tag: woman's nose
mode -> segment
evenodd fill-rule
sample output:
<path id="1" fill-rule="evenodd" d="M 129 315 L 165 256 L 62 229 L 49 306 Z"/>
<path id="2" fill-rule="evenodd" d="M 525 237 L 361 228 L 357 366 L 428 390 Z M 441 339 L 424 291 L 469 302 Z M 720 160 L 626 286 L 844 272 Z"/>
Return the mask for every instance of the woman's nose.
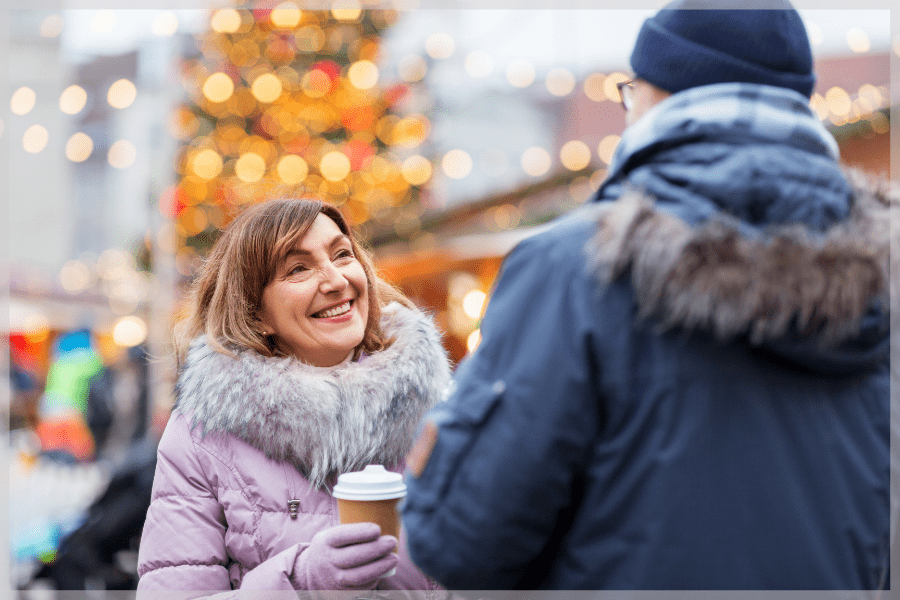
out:
<path id="1" fill-rule="evenodd" d="M 348 284 L 348 280 L 338 268 L 332 264 L 327 264 L 321 271 L 320 288 L 323 292 L 342 291 Z"/>

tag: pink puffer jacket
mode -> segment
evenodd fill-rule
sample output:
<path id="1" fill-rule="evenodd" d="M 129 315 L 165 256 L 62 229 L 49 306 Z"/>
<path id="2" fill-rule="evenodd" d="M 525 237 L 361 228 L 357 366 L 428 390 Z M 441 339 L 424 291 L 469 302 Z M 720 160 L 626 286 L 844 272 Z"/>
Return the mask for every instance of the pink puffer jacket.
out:
<path id="1" fill-rule="evenodd" d="M 236 359 L 211 350 L 201 338 L 193 344 L 177 383 L 177 405 L 160 442 L 152 498 L 139 550 L 139 590 L 194 590 L 178 597 L 195 598 L 222 590 L 300 590 L 293 576 L 294 563 L 317 532 L 338 525 L 336 501 L 329 493 L 338 473 L 360 469 L 367 464 L 381 464 L 400 472 L 422 415 L 438 401 L 451 376 L 440 338 L 428 316 L 393 304 L 384 313 L 382 326 L 397 339 L 389 349 L 333 369 L 317 369 L 290 359 L 270 359 L 251 351 L 239 352 Z M 401 533 L 398 574 L 381 580 L 379 589 L 438 590 L 410 561 Z"/>

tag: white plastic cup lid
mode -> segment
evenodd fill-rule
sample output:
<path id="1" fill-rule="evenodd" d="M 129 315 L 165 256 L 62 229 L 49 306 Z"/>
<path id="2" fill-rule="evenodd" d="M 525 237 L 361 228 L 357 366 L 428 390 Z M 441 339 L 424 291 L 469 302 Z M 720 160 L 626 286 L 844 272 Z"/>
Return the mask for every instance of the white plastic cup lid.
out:
<path id="1" fill-rule="evenodd" d="M 381 465 L 368 465 L 361 471 L 350 472 L 339 475 L 338 481 L 333 490 L 333 497 L 340 499 L 349 500 L 368 501 L 401 498 L 406 496 L 407 490 L 402 474 L 389 471 Z"/>

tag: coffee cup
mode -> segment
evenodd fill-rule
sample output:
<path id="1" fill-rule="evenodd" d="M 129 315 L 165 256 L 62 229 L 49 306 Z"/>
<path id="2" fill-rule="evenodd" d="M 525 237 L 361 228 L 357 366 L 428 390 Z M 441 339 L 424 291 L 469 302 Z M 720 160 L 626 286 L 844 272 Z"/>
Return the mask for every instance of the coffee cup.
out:
<path id="1" fill-rule="evenodd" d="M 399 501 L 406 496 L 406 487 L 401 474 L 388 471 L 381 465 L 367 465 L 363 470 L 341 474 L 333 490 L 333 495 L 337 500 L 340 523 L 372 522 L 379 525 L 383 535 L 392 535 L 399 540 L 401 523 L 398 507 Z M 384 576 L 396 575 L 395 567 Z M 398 553 L 399 548 L 393 550 Z"/>

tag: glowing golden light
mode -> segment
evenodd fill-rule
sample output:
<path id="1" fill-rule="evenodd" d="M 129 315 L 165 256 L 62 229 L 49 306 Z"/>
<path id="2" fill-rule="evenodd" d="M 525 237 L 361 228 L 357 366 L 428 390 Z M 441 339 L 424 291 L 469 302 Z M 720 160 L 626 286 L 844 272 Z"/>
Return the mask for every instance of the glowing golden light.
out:
<path id="1" fill-rule="evenodd" d="M 319 98 L 325 95 L 330 91 L 332 84 L 331 80 L 328 75 L 318 69 L 314 69 L 304 74 L 301 80 L 301 88 L 306 95 L 312 98 Z"/>
<path id="2" fill-rule="evenodd" d="M 335 0 L 331 11 L 334 18 L 340 21 L 355 21 L 360 18 L 362 11 L 360 4 L 354 0 Z"/>
<path id="3" fill-rule="evenodd" d="M 279 77 L 272 73 L 265 73 L 254 80 L 251 86 L 251 91 L 254 97 L 261 102 L 268 103 L 273 102 L 279 98 L 283 91 L 282 83 Z"/>
<path id="4" fill-rule="evenodd" d="M 489 213 L 493 222 L 492 225 L 502 230 L 506 230 L 514 228 L 519 225 L 521 218 L 521 211 L 515 206 L 511 204 L 504 204 L 490 209 Z"/>
<path id="5" fill-rule="evenodd" d="M 87 93 L 83 88 L 77 85 L 71 85 L 64 90 L 60 96 L 59 105 L 62 112 L 72 115 L 76 114 L 82 110 L 86 104 L 87 98 Z"/>
<path id="6" fill-rule="evenodd" d="M 483 291 L 477 289 L 468 291 L 463 298 L 462 303 L 463 309 L 466 315 L 473 319 L 478 319 L 481 315 L 487 296 Z"/>
<path id="7" fill-rule="evenodd" d="M 471 52 L 466 56 L 465 63 L 465 68 L 468 74 L 474 78 L 484 78 L 492 73 L 494 65 L 494 61 L 490 54 L 484 51 L 480 51 L 476 50 Z"/>
<path id="8" fill-rule="evenodd" d="M 262 156 L 253 152 L 248 152 L 241 155 L 235 163 L 235 172 L 238 178 L 245 182 L 250 183 L 259 181 L 265 174 L 266 163 Z"/>
<path id="9" fill-rule="evenodd" d="M 350 172 L 351 168 L 351 164 L 349 158 L 342 152 L 336 151 L 332 151 L 325 154 L 320 161 L 319 170 L 324 179 L 334 182 L 344 180 Z"/>
<path id="10" fill-rule="evenodd" d="M 38 125 L 33 125 L 27 129 L 23 136 L 23 147 L 26 152 L 35 154 L 41 152 L 47 145 L 49 138 L 49 133 L 45 127 Z"/>
<path id="11" fill-rule="evenodd" d="M 850 49 L 855 53 L 866 53 L 872 48 L 868 37 L 865 32 L 858 28 L 850 28 L 847 33 L 847 43 Z"/>
<path id="12" fill-rule="evenodd" d="M 824 40 L 824 35 L 822 29 L 816 22 L 806 21 L 804 23 L 809 40 L 811 45 L 820 45 Z"/>
<path id="13" fill-rule="evenodd" d="M 629 80 L 629 76 L 621 72 L 614 72 L 605 78 L 603 91 L 607 98 L 614 102 L 620 102 L 621 98 L 617 86 L 618 83 Z"/>
<path id="14" fill-rule="evenodd" d="M 120 140 L 113 143 L 108 152 L 108 163 L 115 168 L 124 169 L 130 166 L 135 162 L 137 155 L 137 150 L 134 144 L 126 140 Z"/>
<path id="15" fill-rule="evenodd" d="M 53 38 L 58 36 L 62 31 L 64 22 L 61 16 L 56 14 L 46 17 L 42 22 L 40 28 L 40 35 L 43 37 Z"/>
<path id="16" fill-rule="evenodd" d="M 875 133 L 880 134 L 884 134 L 890 132 L 890 123 L 886 116 L 881 112 L 875 112 L 870 119 L 870 125 Z"/>
<path id="17" fill-rule="evenodd" d="M 568 95 L 574 90 L 576 84 L 576 80 L 574 76 L 569 70 L 562 68 L 553 68 L 547 75 L 545 79 L 545 84 L 548 91 L 554 96 L 561 97 Z"/>
<path id="18" fill-rule="evenodd" d="M 427 64 L 423 58 L 417 55 L 408 55 L 400 60 L 398 66 L 398 73 L 403 80 L 411 83 L 421 81 L 427 73 L 428 68 Z"/>
<path id="19" fill-rule="evenodd" d="M 424 141 L 430 130 L 430 122 L 424 115 L 412 115 L 402 119 L 395 124 L 391 133 L 391 143 L 398 146 L 409 148 L 416 147 Z"/>
<path id="20" fill-rule="evenodd" d="M 106 9 L 100 10 L 92 17 L 90 24 L 91 31 L 98 33 L 108 33 L 114 30 L 116 23 L 116 18 L 114 13 L 111 10 Z"/>
<path id="21" fill-rule="evenodd" d="M 858 91 L 858 96 L 865 99 L 874 109 L 880 108 L 884 102 L 884 98 L 878 88 L 871 84 L 863 84 Z"/>
<path id="22" fill-rule="evenodd" d="M 191 161 L 191 167 L 194 173 L 202 179 L 206 180 L 210 180 L 218 176 L 221 172 L 223 168 L 223 164 L 222 157 L 214 150 L 208 148 L 199 151 L 195 153 Z"/>
<path id="23" fill-rule="evenodd" d="M 839 87 L 833 87 L 826 92 L 824 97 L 827 106 L 830 113 L 841 117 L 845 116 L 850 112 L 852 105 L 849 95 L 845 90 Z"/>
<path id="24" fill-rule="evenodd" d="M 276 170 L 281 180 L 288 184 L 296 184 L 305 180 L 308 174 L 308 166 L 305 160 L 298 155 L 290 154 L 281 158 L 277 165 Z"/>
<path id="25" fill-rule="evenodd" d="M 591 100 L 595 102 L 601 102 L 607 99 L 604 89 L 605 75 L 601 73 L 593 73 L 586 78 L 583 83 L 583 90 L 586 96 Z"/>
<path id="26" fill-rule="evenodd" d="M 38 312 L 34 312 L 27 316 L 23 324 L 25 338 L 31 343 L 41 343 L 47 340 L 50 334 L 50 323 L 46 316 Z"/>
<path id="27" fill-rule="evenodd" d="M 238 11 L 230 8 L 217 10 L 212 16 L 211 21 L 211 27 L 215 32 L 222 33 L 234 33 L 238 31 L 241 26 L 242 20 Z"/>
<path id="28" fill-rule="evenodd" d="M 534 177 L 542 176 L 549 171 L 551 164 L 551 157 L 548 151 L 540 147 L 532 147 L 524 152 L 521 159 L 521 166 L 524 172 Z"/>
<path id="29" fill-rule="evenodd" d="M 65 148 L 65 154 L 67 158 L 73 162 L 83 162 L 90 156 L 93 150 L 93 141 L 86 133 L 78 132 L 71 136 L 68 141 Z"/>
<path id="30" fill-rule="evenodd" d="M 130 81 L 126 79 L 119 79 L 110 86 L 107 95 L 107 102 L 114 108 L 123 109 L 131 105 L 136 98 L 137 93 L 136 86 Z"/>
<path id="31" fill-rule="evenodd" d="M 295 27 L 300 23 L 302 16 L 302 12 L 294 2 L 281 2 L 270 14 L 270 20 L 276 27 L 289 29 Z"/>
<path id="32" fill-rule="evenodd" d="M 61 285 L 64 290 L 70 293 L 75 293 L 83 290 L 89 286 L 92 278 L 90 269 L 84 262 L 77 260 L 70 260 L 64 264 L 59 274 L 59 280 Z"/>
<path id="33" fill-rule="evenodd" d="M 820 93 L 815 93 L 811 96 L 810 105 L 817 115 L 820 120 L 826 119 L 829 111 L 824 97 Z"/>
<path id="34" fill-rule="evenodd" d="M 481 337 L 480 328 L 474 331 L 467 337 L 466 346 L 469 353 L 475 352 L 479 345 L 481 341 Z"/>
<path id="35" fill-rule="evenodd" d="M 606 136 L 599 142 L 597 151 L 599 157 L 602 162 L 608 165 L 611 161 L 616 148 L 621 140 L 620 136 L 613 134 L 611 134 Z"/>
<path id="36" fill-rule="evenodd" d="M 446 153 L 443 158 L 441 164 L 443 172 L 449 177 L 453 179 L 462 179 L 470 174 L 472 167 L 472 160 L 469 154 L 463 150 L 459 149 L 454 149 Z"/>
<path id="37" fill-rule="evenodd" d="M 166 11 L 156 16 L 151 25 L 151 29 L 154 35 L 162 37 L 172 37 L 178 30 L 179 23 L 176 15 L 170 11 Z"/>
<path id="38" fill-rule="evenodd" d="M 452 37 L 446 33 L 434 33 L 427 38 L 425 46 L 426 52 L 432 59 L 446 59 L 452 56 L 455 51 L 455 43 Z"/>
<path id="39" fill-rule="evenodd" d="M 404 160 L 401 168 L 402 176 L 412 185 L 423 185 L 431 178 L 433 170 L 431 163 L 428 159 L 420 155 L 413 155 Z"/>
<path id="40" fill-rule="evenodd" d="M 144 320 L 136 316 L 124 316 L 117 320 L 113 328 L 112 334 L 114 343 L 119 346 L 125 348 L 133 347 L 142 343 L 147 339 L 148 331 L 148 326 Z"/>
<path id="41" fill-rule="evenodd" d="M 212 102 L 220 103 L 225 101 L 231 97 L 234 92 L 234 84 L 231 77 L 221 71 L 210 75 L 205 81 L 202 87 L 202 92 L 205 97 Z"/>
<path id="42" fill-rule="evenodd" d="M 517 59 L 509 64 L 506 71 L 506 76 L 509 83 L 515 87 L 520 88 L 524 88 L 530 86 L 534 81 L 536 74 L 534 67 L 531 63 L 523 59 Z"/>
<path id="43" fill-rule="evenodd" d="M 366 60 L 359 60 L 350 65 L 347 75 L 351 84 L 358 89 L 366 90 L 372 88 L 377 84 L 379 77 L 379 69 L 373 62 Z"/>
<path id="44" fill-rule="evenodd" d="M 11 109 L 14 114 L 20 115 L 24 115 L 31 111 L 35 105 L 36 101 L 36 94 L 34 90 L 24 86 L 17 89 L 13 94 L 11 98 Z"/>
<path id="45" fill-rule="evenodd" d="M 584 142 L 577 140 L 572 140 L 563 145 L 560 151 L 560 160 L 564 167 L 573 171 L 577 171 L 585 168 L 590 164 L 591 156 L 591 150 Z"/>

